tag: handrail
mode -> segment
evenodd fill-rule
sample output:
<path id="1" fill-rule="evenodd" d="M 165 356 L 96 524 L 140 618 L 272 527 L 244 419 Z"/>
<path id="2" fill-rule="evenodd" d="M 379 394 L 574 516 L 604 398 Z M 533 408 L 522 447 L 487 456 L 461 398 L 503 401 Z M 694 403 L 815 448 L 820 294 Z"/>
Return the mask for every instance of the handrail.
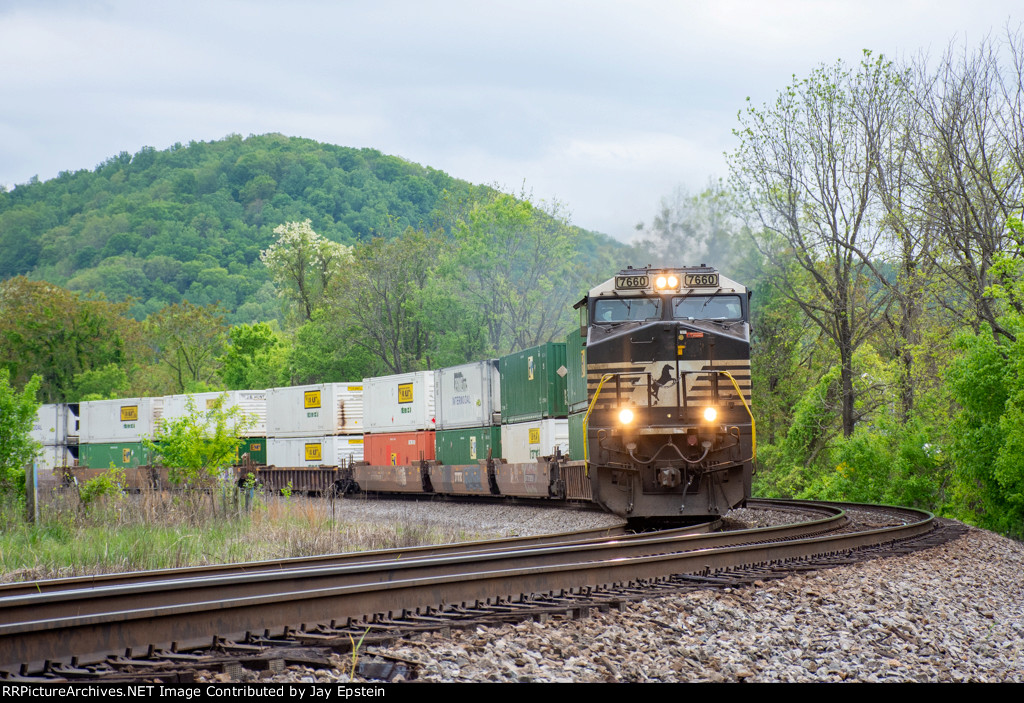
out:
<path id="1" fill-rule="evenodd" d="M 622 374 L 604 374 L 601 379 L 585 415 L 583 419 L 583 435 L 585 475 L 589 476 L 589 459 L 587 435 L 587 426 L 590 415 L 605 382 L 611 378 Z"/>

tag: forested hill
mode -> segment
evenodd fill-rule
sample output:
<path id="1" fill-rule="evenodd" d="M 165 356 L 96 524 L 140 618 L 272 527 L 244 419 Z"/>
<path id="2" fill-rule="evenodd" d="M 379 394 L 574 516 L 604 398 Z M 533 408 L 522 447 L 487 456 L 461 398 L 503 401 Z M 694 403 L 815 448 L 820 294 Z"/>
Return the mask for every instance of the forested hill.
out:
<path id="1" fill-rule="evenodd" d="M 77 291 L 97 291 L 114 301 L 136 298 L 131 314 L 140 320 L 165 305 L 186 299 L 197 305 L 220 303 L 235 323 L 279 317 L 281 307 L 258 255 L 276 239 L 273 229 L 282 223 L 310 219 L 316 232 L 329 239 L 347 244 L 402 232 L 407 226 L 431 228 L 444 222 L 436 216 L 438 209 L 476 198 L 488 189 L 371 149 L 354 149 L 274 134 L 245 138 L 235 135 L 213 142 L 194 142 L 159 151 L 148 146 L 132 156 L 124 151 L 91 171 L 65 172 L 45 183 L 36 180 L 0 194 L 0 280 L 23 274 Z"/>

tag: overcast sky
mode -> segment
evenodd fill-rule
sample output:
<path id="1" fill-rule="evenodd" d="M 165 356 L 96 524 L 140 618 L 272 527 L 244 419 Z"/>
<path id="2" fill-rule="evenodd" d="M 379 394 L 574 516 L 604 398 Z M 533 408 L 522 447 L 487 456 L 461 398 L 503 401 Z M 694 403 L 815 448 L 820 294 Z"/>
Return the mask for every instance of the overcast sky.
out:
<path id="1" fill-rule="evenodd" d="M 119 152 L 225 137 L 273 132 L 347 146 L 375 148 L 471 181 L 518 189 L 524 181 L 538 199 L 558 199 L 568 206 L 575 224 L 628 239 L 639 221 L 650 222 L 662 197 L 681 185 L 696 192 L 710 179 L 727 176 L 723 153 L 736 147 L 731 131 L 747 96 L 759 105 L 820 63 L 858 62 L 863 48 L 893 56 L 940 53 L 954 40 L 971 44 L 1024 20 L 1021 0 L 838 2 L 539 1 L 353 1 L 311 2 L 203 1 L 0 0 L 0 183 L 10 188 L 36 175 L 45 180 L 64 170 L 90 169 Z"/>

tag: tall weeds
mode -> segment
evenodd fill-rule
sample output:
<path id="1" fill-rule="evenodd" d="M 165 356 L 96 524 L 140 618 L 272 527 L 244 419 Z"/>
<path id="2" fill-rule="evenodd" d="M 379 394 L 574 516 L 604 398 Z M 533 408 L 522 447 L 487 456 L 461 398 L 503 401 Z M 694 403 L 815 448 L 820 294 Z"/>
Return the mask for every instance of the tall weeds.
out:
<path id="1" fill-rule="evenodd" d="M 41 523 L 35 526 L 24 523 L 22 506 L 0 503 L 0 581 L 13 581 L 273 559 L 455 542 L 497 536 L 472 534 L 437 522 L 406 519 L 375 522 L 350 521 L 332 518 L 332 505 L 325 499 L 257 495 L 250 512 L 232 490 L 215 498 L 222 507 L 214 511 L 209 495 L 193 491 L 151 491 L 128 495 L 100 496 L 83 503 L 74 488 L 59 488 L 40 498 Z M 228 506 L 226 518 L 222 506 Z"/>

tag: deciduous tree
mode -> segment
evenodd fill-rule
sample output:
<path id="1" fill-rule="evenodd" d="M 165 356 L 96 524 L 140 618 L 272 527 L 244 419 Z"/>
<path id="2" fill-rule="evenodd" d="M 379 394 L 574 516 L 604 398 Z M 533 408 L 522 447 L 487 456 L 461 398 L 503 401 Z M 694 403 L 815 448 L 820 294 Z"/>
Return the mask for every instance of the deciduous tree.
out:
<path id="1" fill-rule="evenodd" d="M 571 226 L 563 206 L 557 202 L 544 207 L 533 206 L 525 192 L 518 197 L 496 192 L 489 200 L 476 203 L 453 228 L 456 247 L 452 252 L 451 273 L 458 279 L 464 297 L 481 316 L 491 351 L 502 352 L 529 347 L 559 338 L 572 323 L 571 306 L 585 281 L 592 280 L 592 274 L 574 266 L 580 231 Z"/>
<path id="2" fill-rule="evenodd" d="M 182 393 L 199 387 L 195 384 L 209 384 L 214 381 L 220 366 L 218 359 L 223 352 L 228 330 L 224 316 L 224 311 L 213 305 L 198 307 L 185 301 L 180 304 L 167 306 L 147 319 L 147 325 L 159 359 L 171 372 L 175 385 L 175 392 Z"/>
<path id="3" fill-rule="evenodd" d="M 351 343 L 362 347 L 380 360 L 392 374 L 430 366 L 429 359 L 433 333 L 422 306 L 422 292 L 437 267 L 437 261 L 444 244 L 443 235 L 407 228 L 398 238 L 377 237 L 356 247 L 354 261 L 348 274 L 333 291 L 331 309 L 337 324 L 351 324 L 355 333 L 350 338 Z"/>
<path id="4" fill-rule="evenodd" d="M 16 277 L 0 284 L 0 365 L 8 368 L 15 383 L 24 384 L 36 373 L 41 377 L 41 397 L 48 402 L 60 402 L 68 400 L 74 392 L 76 375 L 90 370 L 103 368 L 109 364 L 128 365 L 140 354 L 141 327 L 137 322 L 124 316 L 128 308 L 128 303 L 112 304 L 102 300 L 89 300 L 52 284 Z"/>
<path id="5" fill-rule="evenodd" d="M 221 360 L 222 366 L 221 377 L 229 389 L 263 389 L 287 384 L 288 379 L 287 368 L 288 347 L 285 341 L 269 324 L 260 322 L 250 325 L 244 324 L 232 327 L 229 333 L 230 345 Z"/>
<path id="6" fill-rule="evenodd" d="M 351 248 L 324 238 L 313 231 L 311 221 L 307 219 L 303 222 L 290 222 L 275 228 L 274 233 L 280 235 L 276 243 L 261 253 L 261 257 L 277 287 L 281 296 L 295 305 L 303 321 L 312 320 L 314 311 L 320 306 L 324 295 L 333 280 L 346 264 L 352 261 Z"/>
<path id="7" fill-rule="evenodd" d="M 41 446 L 30 437 L 39 405 L 35 397 L 42 381 L 39 376 L 33 376 L 20 393 L 11 386 L 9 370 L 0 367 L 0 495 L 18 492 L 24 489 L 24 467 L 33 460 Z"/>
<path id="8" fill-rule="evenodd" d="M 252 418 L 245 415 L 238 406 L 225 407 L 226 396 L 222 396 L 219 402 L 204 410 L 198 410 L 190 398 L 187 402 L 187 412 L 185 416 L 164 421 L 153 440 L 144 440 L 144 444 L 153 452 L 157 460 L 170 469 L 169 474 L 172 481 L 194 488 L 210 488 L 237 459 L 237 452 L 241 437 L 252 422 Z M 211 491 L 211 502 L 215 505 L 214 495 Z"/>
<path id="9" fill-rule="evenodd" d="M 872 262 L 881 242 L 880 212 L 872 195 L 873 179 L 870 131 L 886 128 L 878 120 L 862 121 L 855 106 L 871 98 L 876 74 L 885 70 L 884 60 L 867 58 L 855 72 L 838 63 L 830 68 L 820 67 L 782 92 L 773 104 L 759 109 L 751 106 L 740 115 L 741 127 L 735 131 L 742 144 L 730 157 L 734 181 L 763 228 L 774 236 L 755 239 L 778 270 L 783 289 L 809 319 L 836 345 L 841 365 L 840 390 L 843 435 L 851 436 L 858 418 L 853 381 L 853 354 L 874 331 L 888 302 Z M 800 266 L 811 282 L 788 276 L 792 264 Z M 765 246 L 780 241 L 783 246 Z"/>
<path id="10" fill-rule="evenodd" d="M 997 335 L 1012 338 L 1015 333 L 1000 323 L 1001 306 L 987 293 L 990 285 L 1005 282 L 993 266 L 996 256 L 1005 249 L 1010 231 L 1007 223 L 1024 208 L 1024 86 L 1022 79 L 1024 48 L 1019 34 L 1010 34 L 1004 45 L 985 39 L 975 51 L 950 47 L 943 56 L 936 73 L 924 59 L 916 64 L 912 96 L 919 114 L 920 126 L 906 146 L 918 171 L 916 203 L 920 203 L 921 214 L 941 244 L 933 254 L 934 265 L 958 294 L 946 296 L 941 302 L 977 331 L 983 321 Z M 1005 301 L 1018 313 L 1024 312 L 1024 303 Z M 1000 51 L 1010 58 L 1010 67 L 1001 61 Z"/>

